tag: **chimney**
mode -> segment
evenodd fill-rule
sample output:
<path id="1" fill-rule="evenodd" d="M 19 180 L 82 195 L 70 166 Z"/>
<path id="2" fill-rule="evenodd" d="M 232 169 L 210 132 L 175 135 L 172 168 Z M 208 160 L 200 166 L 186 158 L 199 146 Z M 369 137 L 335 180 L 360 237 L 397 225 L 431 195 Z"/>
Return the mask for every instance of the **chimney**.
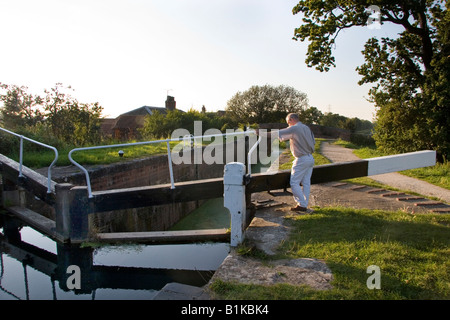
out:
<path id="1" fill-rule="evenodd" d="M 167 98 L 165 104 L 166 109 L 171 110 L 172 110 L 172 111 L 176 109 L 176 102 L 173 96 L 167 96 Z"/>

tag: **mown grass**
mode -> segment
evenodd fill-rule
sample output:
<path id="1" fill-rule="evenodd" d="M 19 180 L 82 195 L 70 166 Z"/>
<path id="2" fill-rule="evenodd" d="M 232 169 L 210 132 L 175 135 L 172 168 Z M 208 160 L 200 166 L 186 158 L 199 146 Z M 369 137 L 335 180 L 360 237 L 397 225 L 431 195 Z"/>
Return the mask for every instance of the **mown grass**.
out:
<path id="1" fill-rule="evenodd" d="M 77 162 L 84 165 L 109 164 L 114 163 L 161 154 L 167 154 L 167 143 L 165 142 L 152 144 L 105 148 L 90 150 L 75 151 L 72 155 L 73 159 Z M 31 168 L 39 168 L 49 166 L 55 158 L 55 153 L 51 150 L 43 148 L 42 151 L 38 151 L 24 152 L 23 159 L 25 165 Z M 56 164 L 58 166 L 64 166 L 72 164 L 67 156 L 74 147 L 58 150 L 58 160 Z M 7 155 L 16 161 L 19 161 L 19 155 L 17 151 L 17 154 Z M 170 143 L 171 150 L 180 142 L 175 141 Z M 118 153 L 121 150 L 125 151 L 121 158 Z"/>
<path id="2" fill-rule="evenodd" d="M 116 147 L 110 147 L 91 150 L 83 150 L 73 152 L 72 157 L 78 163 L 84 165 L 101 165 L 114 163 L 156 155 L 167 154 L 167 142 L 160 142 L 158 143 L 144 144 Z M 53 162 L 55 155 L 53 150 L 43 147 L 37 147 L 34 144 L 30 150 L 25 149 L 23 156 L 24 165 L 31 168 L 40 168 L 49 166 Z M 72 164 L 68 157 L 69 152 L 76 146 L 66 146 L 68 147 L 58 149 L 58 154 L 57 166 L 66 166 Z M 220 144 L 227 141 L 232 141 L 237 138 L 230 137 L 224 139 L 220 138 L 214 138 L 199 140 L 195 141 L 196 145 L 202 144 L 203 146 L 215 144 Z M 174 152 L 174 147 L 179 145 L 184 146 L 188 142 L 180 141 L 170 141 L 170 150 Z M 19 161 L 19 152 L 17 149 L 15 153 L 5 155 L 16 161 Z M 128 141 L 124 142 L 111 143 L 110 145 L 119 144 L 123 144 L 142 143 L 138 141 Z M 118 153 L 121 150 L 125 152 L 121 158 Z M 240 136 L 236 139 L 242 139 Z M 29 141 L 25 143 L 31 144 Z M 103 147 L 108 145 L 101 145 Z"/>
<path id="3" fill-rule="evenodd" d="M 315 258 L 324 260 L 333 272 L 332 289 L 323 291 L 314 290 L 306 286 L 295 286 L 287 284 L 268 286 L 239 284 L 217 281 L 212 284 L 211 288 L 218 299 L 280 299 L 284 300 L 301 299 L 327 299 L 348 300 L 358 299 L 380 300 L 415 299 L 450 299 L 450 249 L 450 215 L 414 215 L 400 211 L 396 212 L 336 207 L 338 208 L 316 208 L 314 215 L 297 215 L 289 217 L 293 228 L 289 239 L 283 243 L 276 258 Z M 381 289 L 370 289 L 366 286 L 369 275 L 366 268 L 371 265 L 380 266 L 381 276 Z"/>
<path id="4" fill-rule="evenodd" d="M 313 156 L 315 161 L 315 165 L 320 165 L 330 163 L 330 161 L 320 153 L 320 147 L 322 142 L 327 140 L 320 138 L 316 138 L 315 149 Z M 290 158 L 289 161 L 280 164 L 279 168 L 280 170 L 284 170 L 291 169 L 294 158 L 289 149 L 288 147 L 284 152 L 289 154 Z"/>

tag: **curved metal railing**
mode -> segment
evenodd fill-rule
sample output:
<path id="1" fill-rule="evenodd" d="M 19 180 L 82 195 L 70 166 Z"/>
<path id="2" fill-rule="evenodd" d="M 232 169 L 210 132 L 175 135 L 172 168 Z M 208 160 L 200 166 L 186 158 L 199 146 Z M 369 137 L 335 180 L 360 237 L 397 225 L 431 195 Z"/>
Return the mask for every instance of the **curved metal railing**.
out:
<path id="1" fill-rule="evenodd" d="M 55 155 L 55 157 L 51 164 L 48 168 L 48 172 L 47 179 L 48 177 L 47 188 L 47 193 L 52 193 L 51 186 L 51 170 L 52 168 L 56 163 L 58 159 L 58 150 L 54 147 L 29 138 L 0 127 L 0 130 L 20 138 L 20 143 L 19 164 L 19 177 L 23 177 L 22 171 L 23 163 L 23 140 L 27 140 L 28 141 L 50 149 L 54 151 Z"/>
<path id="2" fill-rule="evenodd" d="M 248 131 L 236 132 L 231 133 L 196 136 L 180 137 L 180 138 L 149 141 L 140 142 L 132 143 L 116 144 L 100 146 L 77 148 L 71 150 L 68 155 L 69 160 L 76 166 L 85 174 L 88 193 L 89 198 L 93 197 L 89 174 L 88 170 L 80 164 L 74 160 L 72 156 L 74 152 L 89 150 L 110 148 L 127 147 L 131 146 L 151 144 L 160 143 L 167 143 L 167 149 L 169 168 L 171 187 L 173 190 L 175 187 L 173 173 L 171 154 L 170 147 L 170 142 L 177 141 L 186 141 L 186 139 L 200 139 L 215 137 L 220 136 L 243 135 L 247 135 L 256 133 L 252 130 Z M 253 152 L 256 148 L 254 145 L 251 152 Z M 248 159 L 250 160 L 250 150 Z M 258 144 L 261 139 L 259 139 Z"/>

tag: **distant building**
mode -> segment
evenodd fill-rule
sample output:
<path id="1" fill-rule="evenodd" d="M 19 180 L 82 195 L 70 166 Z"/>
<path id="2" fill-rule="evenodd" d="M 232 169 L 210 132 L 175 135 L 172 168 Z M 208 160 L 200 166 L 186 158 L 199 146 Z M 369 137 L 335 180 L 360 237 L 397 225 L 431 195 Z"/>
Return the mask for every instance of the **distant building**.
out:
<path id="1" fill-rule="evenodd" d="M 151 115 L 156 111 L 166 116 L 168 110 L 176 110 L 176 102 L 173 96 L 167 96 L 167 99 L 165 103 L 165 108 L 149 106 L 143 106 L 120 115 L 116 119 L 108 118 L 102 119 L 101 127 L 103 135 L 118 140 L 127 141 L 125 140 L 139 139 L 141 135 L 138 129 L 143 128 L 144 126 L 146 116 Z"/>
<path id="2" fill-rule="evenodd" d="M 167 96 L 166 103 L 165 101 L 165 106 L 167 110 L 171 110 L 172 111 L 176 109 L 176 102 L 173 96 Z"/>

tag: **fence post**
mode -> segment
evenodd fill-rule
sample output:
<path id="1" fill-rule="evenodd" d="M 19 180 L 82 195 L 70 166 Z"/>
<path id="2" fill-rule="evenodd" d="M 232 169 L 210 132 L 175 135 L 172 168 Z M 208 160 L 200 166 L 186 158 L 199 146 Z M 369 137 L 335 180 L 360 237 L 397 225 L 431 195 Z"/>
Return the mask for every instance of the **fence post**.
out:
<path id="1" fill-rule="evenodd" d="M 64 241 L 68 240 L 75 243 L 84 241 L 88 239 L 89 231 L 89 224 L 88 220 L 89 208 L 89 200 L 87 187 L 72 186 L 72 184 L 64 183 L 62 184 L 57 184 L 55 188 L 56 194 L 56 232 L 62 237 Z"/>
<path id="2" fill-rule="evenodd" d="M 224 170 L 224 206 L 230 211 L 231 219 L 231 240 L 230 244 L 233 248 L 244 241 L 244 229 L 246 217 L 246 204 L 245 193 L 244 176 L 246 172 L 245 164 L 235 162 L 227 163 Z"/>

